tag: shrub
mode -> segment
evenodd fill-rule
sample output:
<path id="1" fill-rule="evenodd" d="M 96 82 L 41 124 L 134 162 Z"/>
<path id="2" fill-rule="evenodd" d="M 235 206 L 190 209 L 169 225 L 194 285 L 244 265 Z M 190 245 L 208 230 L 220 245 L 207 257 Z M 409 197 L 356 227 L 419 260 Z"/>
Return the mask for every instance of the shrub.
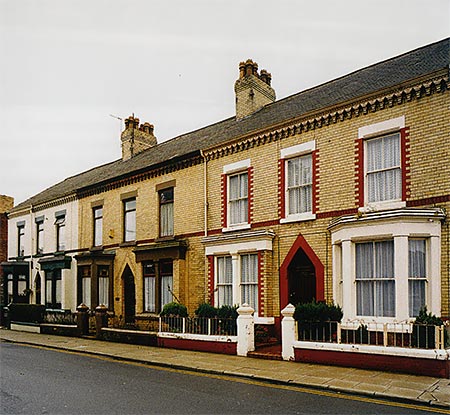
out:
<path id="1" fill-rule="evenodd" d="M 238 311 L 237 313 L 238 306 L 232 306 L 224 305 L 219 308 L 217 313 L 217 317 L 223 319 L 237 319 L 238 315 Z"/>
<path id="2" fill-rule="evenodd" d="M 432 314 L 427 312 L 427 307 L 425 306 L 419 310 L 419 314 L 414 322 L 412 338 L 412 344 L 417 347 L 424 348 L 435 348 L 435 326 L 441 326 L 445 323 L 438 317 Z M 444 347 L 447 347 L 449 344 L 449 336 L 447 330 L 444 330 Z"/>
<path id="3" fill-rule="evenodd" d="M 208 318 L 212 318 L 216 317 L 218 313 L 218 309 L 208 303 L 203 303 L 199 305 L 199 306 L 195 311 L 195 315 L 198 317 Z"/>
<path id="4" fill-rule="evenodd" d="M 166 304 L 160 314 L 161 316 L 174 317 L 188 317 L 188 314 L 186 306 L 182 304 L 175 302 L 171 302 Z"/>
<path id="5" fill-rule="evenodd" d="M 320 302 L 312 301 L 313 302 L 299 304 L 296 306 L 294 314 L 294 319 L 300 323 L 312 323 L 332 321 L 336 322 L 340 322 L 343 316 L 342 309 L 338 306 L 334 305 L 329 305 L 324 302 Z"/>

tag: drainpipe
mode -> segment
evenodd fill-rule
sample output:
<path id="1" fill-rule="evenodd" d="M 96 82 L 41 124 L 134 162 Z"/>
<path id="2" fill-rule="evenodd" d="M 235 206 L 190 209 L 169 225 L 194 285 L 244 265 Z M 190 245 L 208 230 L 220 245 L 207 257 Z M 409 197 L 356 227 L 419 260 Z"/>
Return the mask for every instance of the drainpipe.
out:
<path id="1" fill-rule="evenodd" d="M 34 266 L 33 261 L 33 249 L 34 245 L 33 230 L 33 206 L 31 203 L 30 208 L 30 264 L 29 269 L 30 267 L 29 274 L 30 272 L 29 279 L 28 288 L 31 289 L 30 287 L 33 287 L 33 270 Z M 29 302 L 31 299 L 31 294 L 29 294 Z"/>
<path id="2" fill-rule="evenodd" d="M 200 153 L 204 161 L 204 170 L 203 174 L 204 174 L 203 180 L 204 190 L 204 236 L 206 237 L 208 233 L 208 204 L 207 189 L 208 191 L 207 184 L 207 161 L 206 157 L 203 152 L 203 150 L 200 150 Z"/>

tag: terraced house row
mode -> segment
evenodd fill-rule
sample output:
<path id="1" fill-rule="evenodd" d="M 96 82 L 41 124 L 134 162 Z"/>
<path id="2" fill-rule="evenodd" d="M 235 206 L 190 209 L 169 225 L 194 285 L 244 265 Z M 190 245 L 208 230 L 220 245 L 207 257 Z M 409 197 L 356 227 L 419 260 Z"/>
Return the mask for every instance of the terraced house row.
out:
<path id="1" fill-rule="evenodd" d="M 284 306 L 314 300 L 338 303 L 344 311 L 343 321 L 403 322 L 412 319 L 425 304 L 433 314 L 449 319 L 449 263 L 450 161 L 449 38 L 362 69 L 278 101 L 271 85 L 271 74 L 250 60 L 241 63 L 235 84 L 236 114 L 227 119 L 158 144 L 153 126 L 130 115 L 121 134 L 123 158 L 68 178 L 9 210 L 9 244 L 7 261 L 2 263 L 8 301 L 42 303 L 53 309 L 75 309 L 81 302 L 93 308 L 101 304 L 130 323 L 160 312 L 165 303 L 175 300 L 185 304 L 191 313 L 204 301 L 218 306 L 248 303 L 254 308 L 256 323 L 278 326 Z"/>

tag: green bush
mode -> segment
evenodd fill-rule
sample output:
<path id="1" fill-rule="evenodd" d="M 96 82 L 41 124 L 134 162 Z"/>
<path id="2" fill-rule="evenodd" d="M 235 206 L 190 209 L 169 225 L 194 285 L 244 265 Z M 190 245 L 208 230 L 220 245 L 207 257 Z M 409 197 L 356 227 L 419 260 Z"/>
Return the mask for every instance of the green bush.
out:
<path id="1" fill-rule="evenodd" d="M 166 304 L 160 314 L 161 316 L 174 317 L 188 317 L 188 314 L 186 306 L 182 304 L 175 302 L 171 302 L 167 304 Z"/>
<path id="2" fill-rule="evenodd" d="M 423 348 L 435 348 L 435 326 L 441 326 L 444 324 L 442 319 L 432 314 L 427 312 L 427 307 L 425 306 L 419 310 L 419 314 L 416 319 L 413 326 L 412 341 L 413 346 Z M 447 330 L 444 329 L 444 347 L 449 347 L 449 336 Z"/>
<path id="3" fill-rule="evenodd" d="M 324 302 L 320 302 L 312 301 L 313 302 L 299 304 L 296 306 L 294 314 L 294 319 L 299 322 L 304 323 L 312 323 L 332 321 L 336 322 L 340 322 L 343 316 L 342 310 L 340 307 L 333 304 L 329 305 Z"/>
<path id="4" fill-rule="evenodd" d="M 238 311 L 237 313 L 238 306 L 232 306 L 224 305 L 219 308 L 217 313 L 217 317 L 223 319 L 237 319 L 238 315 Z"/>
<path id="5" fill-rule="evenodd" d="M 208 318 L 212 318 L 217 317 L 218 311 L 218 309 L 208 303 L 203 303 L 199 305 L 199 306 L 195 311 L 195 315 L 198 317 Z"/>

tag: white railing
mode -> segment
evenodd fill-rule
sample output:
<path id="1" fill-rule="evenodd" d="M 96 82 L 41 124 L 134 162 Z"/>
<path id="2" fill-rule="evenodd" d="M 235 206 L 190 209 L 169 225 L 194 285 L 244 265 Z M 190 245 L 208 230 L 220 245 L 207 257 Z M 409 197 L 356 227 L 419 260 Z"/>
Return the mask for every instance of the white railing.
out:
<path id="1" fill-rule="evenodd" d="M 192 317 L 181 317 L 161 316 L 159 319 L 159 332 L 189 334 L 217 335 L 222 336 L 237 336 L 237 320 L 230 318 L 214 318 Z"/>
<path id="2" fill-rule="evenodd" d="M 404 323 L 369 323 L 366 325 L 354 322 L 342 324 L 338 322 L 327 321 L 329 322 L 307 323 L 296 322 L 295 326 L 296 332 L 295 340 L 300 341 L 322 342 L 344 344 L 371 345 L 389 347 L 420 348 L 421 349 L 445 349 L 445 330 L 444 326 L 439 326 L 422 324 Z"/>

